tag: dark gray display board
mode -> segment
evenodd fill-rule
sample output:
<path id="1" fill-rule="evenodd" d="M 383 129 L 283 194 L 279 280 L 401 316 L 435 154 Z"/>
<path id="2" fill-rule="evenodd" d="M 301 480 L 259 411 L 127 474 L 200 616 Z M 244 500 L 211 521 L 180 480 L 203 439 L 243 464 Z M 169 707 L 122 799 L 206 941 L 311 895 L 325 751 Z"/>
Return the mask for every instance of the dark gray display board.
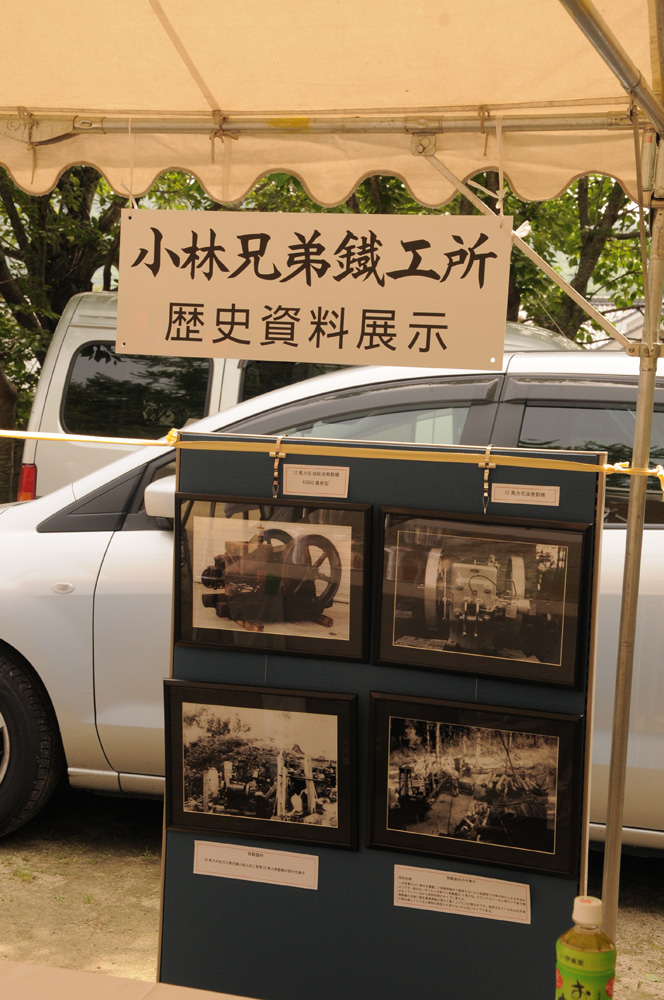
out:
<path id="1" fill-rule="evenodd" d="M 581 649 L 577 653 L 576 687 L 569 687 L 390 663 L 377 665 L 377 636 L 371 632 L 371 662 L 209 648 L 195 644 L 174 646 L 173 677 L 185 681 L 354 694 L 358 696 L 357 768 L 358 850 L 238 837 L 222 838 L 180 829 L 166 830 L 160 981 L 267 1000 L 336 1000 L 340 997 L 379 997 L 383 1000 L 539 997 L 553 991 L 556 937 L 569 925 L 572 902 L 579 888 L 577 879 L 454 856 L 430 856 L 403 850 L 366 847 L 370 791 L 370 691 L 403 697 L 586 717 L 592 582 L 587 576 L 579 602 Z M 334 466 L 350 469 L 348 502 L 374 507 L 365 585 L 371 589 L 367 626 L 371 628 L 379 611 L 383 507 L 483 516 L 484 449 L 465 449 L 477 458 L 472 464 L 428 462 L 421 452 L 458 453 L 459 449 L 402 448 L 414 458 L 395 460 L 388 446 L 376 446 L 377 457 L 365 457 L 359 445 L 348 444 L 345 455 L 296 455 L 288 438 L 283 463 Z M 521 883 L 530 887 L 531 923 L 523 924 L 393 905 L 395 864 Z M 593 526 L 586 535 L 584 558 L 592 576 L 599 477 L 586 471 L 500 466 L 490 471 L 490 484 L 560 488 L 558 506 L 488 503 L 487 523 L 499 518 Z M 319 856 L 319 881 L 317 891 L 194 873 L 194 844 L 202 839 Z M 272 498 L 273 463 L 268 450 L 186 450 L 180 449 L 179 490 L 189 494 Z M 534 458 L 598 465 L 599 455 L 532 452 Z M 182 434 L 182 442 L 214 442 L 217 438 Z M 518 454 L 508 449 L 493 449 L 496 457 Z M 573 834 L 578 847 L 582 829 L 579 821 Z M 225 439 L 260 444 L 266 439 Z"/>

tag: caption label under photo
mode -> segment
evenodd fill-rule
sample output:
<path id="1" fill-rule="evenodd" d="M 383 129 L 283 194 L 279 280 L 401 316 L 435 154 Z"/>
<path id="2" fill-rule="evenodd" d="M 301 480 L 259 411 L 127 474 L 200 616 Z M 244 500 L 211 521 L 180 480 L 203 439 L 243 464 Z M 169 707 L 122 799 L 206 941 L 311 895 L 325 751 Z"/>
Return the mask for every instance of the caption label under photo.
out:
<path id="1" fill-rule="evenodd" d="M 347 498 L 348 494 L 350 468 L 339 466 L 303 466 L 292 464 L 284 464 L 282 494 L 287 495 L 293 495 L 339 499 Z"/>
<path id="2" fill-rule="evenodd" d="M 529 885 L 453 872 L 394 865 L 394 905 L 399 906 L 529 924 L 531 920 Z"/>
<path id="3" fill-rule="evenodd" d="M 207 875 L 317 890 L 318 886 L 318 856 L 201 841 L 195 841 L 193 874 Z"/>
<path id="4" fill-rule="evenodd" d="M 491 501 L 497 503 L 522 504 L 544 506 L 560 506 L 560 486 L 543 486 L 503 484 L 492 484 Z"/>

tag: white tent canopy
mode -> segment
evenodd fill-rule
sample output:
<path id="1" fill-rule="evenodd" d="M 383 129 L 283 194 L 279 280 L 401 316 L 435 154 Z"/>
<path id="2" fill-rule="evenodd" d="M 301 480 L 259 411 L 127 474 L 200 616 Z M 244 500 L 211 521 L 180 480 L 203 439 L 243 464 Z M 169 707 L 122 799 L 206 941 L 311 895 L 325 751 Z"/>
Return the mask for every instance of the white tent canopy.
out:
<path id="1" fill-rule="evenodd" d="M 108 8 L 87 0 L 4 0 L 4 55 L 0 68 L 0 162 L 24 190 L 37 194 L 49 192 L 67 166 L 84 163 L 101 170 L 117 193 L 143 195 L 161 172 L 177 167 L 195 174 L 213 198 L 226 203 L 240 199 L 263 174 L 279 170 L 297 175 L 316 202 L 330 206 L 343 202 L 363 178 L 375 174 L 398 175 L 423 205 L 440 205 L 456 193 L 451 184 L 411 150 L 412 134 L 436 135 L 436 155 L 459 178 L 501 165 L 519 197 L 538 200 L 557 196 L 576 176 L 597 171 L 617 177 L 636 198 L 633 140 L 627 92 L 558 0 L 253 0 L 117 0 Z M 662 93 L 653 0 L 597 0 L 596 8 L 656 96 Z"/>

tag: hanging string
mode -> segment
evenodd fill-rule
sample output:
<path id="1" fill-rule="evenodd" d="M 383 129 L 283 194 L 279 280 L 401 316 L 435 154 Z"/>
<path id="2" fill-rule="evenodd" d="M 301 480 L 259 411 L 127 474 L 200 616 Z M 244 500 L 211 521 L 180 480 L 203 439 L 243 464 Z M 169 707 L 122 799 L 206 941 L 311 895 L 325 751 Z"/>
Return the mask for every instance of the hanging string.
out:
<path id="1" fill-rule="evenodd" d="M 499 171 L 499 187 L 497 209 L 498 207 L 498 214 L 502 217 L 504 213 L 504 198 L 505 194 L 504 183 L 503 154 L 502 131 L 502 115 L 496 116 L 496 135 L 498 159 Z"/>
<path id="2" fill-rule="evenodd" d="M 492 191 L 473 180 L 469 180 L 468 184 L 491 197 L 496 203 L 496 212 L 502 218 L 504 214 L 504 198 L 505 197 L 503 159 L 502 124 L 502 115 L 495 115 L 495 128 L 497 151 L 499 183 L 497 192 Z M 486 106 L 481 106 L 477 109 L 480 120 L 480 134 L 485 137 L 484 151 L 483 156 L 487 156 L 489 134 L 485 126 L 486 121 L 491 115 Z"/>
<path id="3" fill-rule="evenodd" d="M 26 123 L 27 133 L 27 148 L 31 151 L 32 163 L 31 183 L 34 183 L 35 176 L 37 165 L 37 148 L 32 138 L 32 132 L 34 125 L 34 117 L 25 107 L 21 106 L 17 108 L 20 121 Z"/>
<path id="4" fill-rule="evenodd" d="M 497 213 L 501 218 L 504 217 L 504 199 L 505 195 L 503 159 L 502 132 L 502 116 L 498 115 L 495 120 L 496 122 L 496 136 L 498 163 L 498 168 L 499 182 L 497 191 L 493 191 L 474 180 L 468 180 L 467 184 L 485 194 L 496 202 L 496 209 Z M 485 134 L 488 141 L 488 133 L 485 133 L 484 123 L 486 115 L 486 109 L 480 109 L 481 134 Z"/>
<path id="5" fill-rule="evenodd" d="M 480 134 L 485 136 L 483 156 L 487 156 L 488 140 L 488 133 L 485 128 L 485 121 L 489 113 L 486 106 L 480 106 L 478 110 L 480 121 Z"/>
<path id="6" fill-rule="evenodd" d="M 127 187 L 123 180 L 122 185 L 129 197 L 129 201 L 131 209 L 137 209 L 138 206 L 133 193 L 134 154 L 134 134 L 132 131 L 132 118 L 130 117 L 128 121 L 129 156 L 129 187 Z"/>
<path id="7" fill-rule="evenodd" d="M 217 110 L 213 112 L 214 129 L 209 134 L 211 154 L 211 162 L 215 164 L 215 146 L 216 140 L 220 139 L 223 145 L 227 137 L 233 140 L 239 139 L 239 133 L 224 130 L 224 122 L 227 120 L 221 111 Z"/>

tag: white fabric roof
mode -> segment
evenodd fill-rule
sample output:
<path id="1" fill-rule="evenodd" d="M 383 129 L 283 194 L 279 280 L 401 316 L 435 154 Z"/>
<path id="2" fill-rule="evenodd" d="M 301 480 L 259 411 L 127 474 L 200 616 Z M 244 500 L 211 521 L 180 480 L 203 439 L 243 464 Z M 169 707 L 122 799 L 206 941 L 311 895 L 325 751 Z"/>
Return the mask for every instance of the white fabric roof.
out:
<path id="1" fill-rule="evenodd" d="M 597 115 L 623 121 L 630 103 L 621 85 L 558 0 L 251 0 L 116 0 L 106 7 L 89 0 L 3 0 L 4 47 L 0 71 L 0 161 L 23 188 L 33 193 L 47 193 L 67 166 L 84 162 L 99 168 L 119 193 L 144 194 L 162 171 L 177 167 L 194 173 L 213 197 L 226 203 L 241 198 L 264 173 L 280 170 L 296 174 L 316 201 L 330 206 L 344 201 L 362 178 L 376 173 L 401 176 L 419 202 L 440 205 L 455 192 L 424 157 L 411 154 L 411 132 L 437 131 L 437 156 L 460 178 L 500 164 L 496 131 L 479 132 L 483 110 L 504 117 L 501 146 L 502 164 L 516 192 L 525 199 L 545 199 L 559 194 L 575 176 L 592 171 L 614 175 L 636 196 L 633 136 L 629 128 L 559 131 L 509 131 L 514 117 Z M 659 0 L 596 0 L 596 7 L 656 95 L 661 93 L 653 9 Z M 476 133 L 450 131 L 459 118 L 472 119 Z M 221 120 L 238 138 L 213 137 Z M 395 131 L 365 131 L 378 117 Z"/>

